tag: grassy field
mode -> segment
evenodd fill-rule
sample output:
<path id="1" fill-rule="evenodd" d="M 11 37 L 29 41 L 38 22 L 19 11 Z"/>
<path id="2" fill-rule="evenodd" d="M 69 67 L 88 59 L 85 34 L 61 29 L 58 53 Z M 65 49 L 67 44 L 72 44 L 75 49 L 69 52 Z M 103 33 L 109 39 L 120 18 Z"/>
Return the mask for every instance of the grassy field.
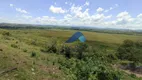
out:
<path id="1" fill-rule="evenodd" d="M 58 41 L 63 43 L 72 35 L 77 31 L 73 30 L 54 30 L 56 29 L 50 30 L 42 30 L 34 29 L 14 30 L 8 30 L 0 29 L 0 72 L 8 70 L 12 68 L 17 68 L 17 70 L 8 72 L 9 73 L 4 73 L 0 74 L 0 80 L 68 80 L 68 76 L 67 78 L 66 75 L 61 69 L 60 71 L 58 60 L 60 59 L 64 59 L 66 58 L 62 55 L 54 54 L 48 54 L 44 52 L 41 52 L 41 48 L 43 47 L 53 39 L 50 38 L 54 38 L 58 39 Z M 124 40 L 129 39 L 133 41 L 142 41 L 142 34 L 136 35 L 115 34 L 102 33 L 90 32 L 85 31 L 81 31 L 85 36 L 87 38 L 87 42 L 86 43 L 95 47 L 97 47 L 101 45 L 106 45 L 110 47 L 111 48 L 118 47 Z M 133 80 L 136 78 L 126 77 L 125 80 Z M 8 34 L 2 34 L 5 33 L 8 32 Z M 36 55 L 36 56 L 33 55 L 37 54 Z"/>
<path id="2" fill-rule="evenodd" d="M 97 41 L 107 43 L 117 44 L 121 44 L 124 40 L 129 39 L 135 41 L 142 41 L 142 34 L 137 35 L 133 35 L 117 34 L 101 33 L 93 32 L 85 31 L 81 31 L 85 36 L 87 39 L 87 41 Z M 37 36 L 42 37 L 47 37 L 45 38 L 50 37 L 56 37 L 61 38 L 65 40 L 66 40 L 72 35 L 76 32 L 78 31 L 72 30 L 23 30 L 25 31 L 21 30 L 15 30 L 17 31 L 12 31 L 13 34 L 20 34 L 20 36 L 25 36 L 26 32 L 29 33 L 29 37 L 31 35 L 33 36 L 34 34 L 37 38 Z"/>

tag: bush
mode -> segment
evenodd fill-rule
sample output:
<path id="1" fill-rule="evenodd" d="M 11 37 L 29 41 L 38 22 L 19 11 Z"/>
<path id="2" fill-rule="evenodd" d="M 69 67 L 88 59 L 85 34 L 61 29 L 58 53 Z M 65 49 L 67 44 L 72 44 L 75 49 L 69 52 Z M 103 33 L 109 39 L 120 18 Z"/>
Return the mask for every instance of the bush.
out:
<path id="1" fill-rule="evenodd" d="M 23 49 L 23 52 L 27 52 L 27 49 Z"/>
<path id="2" fill-rule="evenodd" d="M 130 47 L 134 46 L 134 42 L 131 40 L 124 40 L 122 46 L 129 47 Z"/>
<path id="3" fill-rule="evenodd" d="M 117 52 L 119 52 L 117 54 L 118 58 L 124 60 L 128 60 L 136 62 L 141 62 L 142 64 L 142 47 L 140 46 L 141 44 L 137 42 L 136 43 L 130 40 L 125 40 L 122 45 L 118 48 Z"/>
<path id="4" fill-rule="evenodd" d="M 14 44 L 11 44 L 11 47 L 16 48 L 18 48 L 18 45 Z"/>
<path id="5" fill-rule="evenodd" d="M 5 36 L 10 36 L 10 32 L 5 31 L 1 34 Z"/>
<path id="6" fill-rule="evenodd" d="M 64 54 L 66 58 L 71 58 L 72 57 L 71 52 L 71 48 L 68 46 L 64 45 L 63 47 L 62 45 L 62 49 L 60 53 Z"/>
<path id="7" fill-rule="evenodd" d="M 75 80 L 116 80 L 116 79 L 118 80 L 119 78 L 117 74 L 116 75 L 115 70 L 114 70 L 109 66 L 111 65 L 109 65 L 103 61 L 101 61 L 93 56 L 88 57 L 85 61 L 83 60 L 75 59 L 73 58 L 58 62 L 61 64 L 61 69 L 63 69 L 63 71 L 67 74 L 68 74 L 69 77 Z"/>
<path id="8" fill-rule="evenodd" d="M 118 59 L 115 53 L 110 53 L 112 54 L 108 54 L 106 57 L 108 62 L 113 63 L 115 63 L 115 61 L 113 61 Z"/>
<path id="9" fill-rule="evenodd" d="M 0 51 L 3 51 L 3 49 L 0 49 Z"/>
<path id="10" fill-rule="evenodd" d="M 108 54 L 107 57 L 111 60 L 117 60 L 117 58 L 115 54 L 114 53 L 112 54 Z"/>
<path id="11" fill-rule="evenodd" d="M 129 75 L 133 78 L 136 78 L 136 75 L 135 74 L 131 74 Z"/>
<path id="12" fill-rule="evenodd" d="M 36 44 L 37 40 L 34 40 L 30 43 L 33 45 L 37 45 L 37 42 Z"/>
<path id="13" fill-rule="evenodd" d="M 59 53 L 64 55 L 68 58 L 69 58 L 73 57 L 78 59 L 82 59 L 84 56 L 83 52 L 85 52 L 88 47 L 88 45 L 84 43 L 77 43 L 73 44 L 69 45 L 71 44 L 62 44 L 58 49 L 58 51 Z"/>
<path id="14" fill-rule="evenodd" d="M 57 40 L 53 39 L 51 40 L 46 44 L 44 49 L 42 49 L 46 52 L 56 53 L 57 51 Z"/>
<path id="15" fill-rule="evenodd" d="M 71 46 L 70 46 L 66 44 L 61 44 L 56 47 L 57 48 L 57 52 L 60 54 L 65 55 L 66 58 L 70 58 L 73 57 L 72 50 Z"/>
<path id="16" fill-rule="evenodd" d="M 72 49 L 72 52 L 74 52 L 72 53 L 74 57 L 76 57 L 77 59 L 82 59 L 84 57 L 84 53 L 87 49 L 88 48 L 88 45 L 84 43 L 79 42 L 71 46 Z M 74 53 L 74 54 L 73 53 Z"/>
<path id="17" fill-rule="evenodd" d="M 31 55 L 31 57 L 36 57 L 36 52 L 32 52 Z"/>

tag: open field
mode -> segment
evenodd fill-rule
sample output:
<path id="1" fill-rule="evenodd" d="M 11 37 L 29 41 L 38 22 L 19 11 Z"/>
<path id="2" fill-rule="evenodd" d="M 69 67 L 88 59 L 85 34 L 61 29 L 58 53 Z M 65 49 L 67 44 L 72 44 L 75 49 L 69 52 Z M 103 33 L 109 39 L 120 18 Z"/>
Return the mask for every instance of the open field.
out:
<path id="1" fill-rule="evenodd" d="M 73 34 L 77 31 L 73 30 L 55 30 L 57 29 L 49 30 L 32 29 L 14 30 L 10 30 L 0 29 L 0 73 L 11 68 L 17 68 L 17 70 L 8 72 L 9 73 L 4 73 L 0 74 L 0 80 L 73 80 L 73 78 L 70 78 L 75 76 L 73 74 L 69 77 L 67 76 L 68 74 L 64 72 L 64 71 L 60 69 L 60 65 L 59 60 L 65 61 L 66 59 L 63 55 L 55 54 L 48 52 L 43 52 L 40 50 L 52 41 L 51 37 L 52 38 L 56 38 L 58 40 L 57 42 L 58 44 L 63 43 Z M 135 42 L 138 41 L 142 41 L 142 34 L 136 35 L 115 34 L 102 33 L 90 32 L 85 31 L 81 31 L 85 36 L 87 39 L 87 40 L 86 44 L 91 45 L 97 48 L 104 49 L 100 47 L 102 46 L 101 45 L 107 46 L 113 51 L 110 52 L 113 52 L 116 50 L 112 48 L 116 47 L 117 48 L 124 40 L 129 39 Z M 123 72 L 124 75 L 126 75 L 120 78 L 123 80 L 133 80 L 137 79 L 140 80 L 140 78 L 132 77 L 130 75 Z M 110 51 L 109 51 L 105 53 L 109 53 Z"/>
<path id="2" fill-rule="evenodd" d="M 87 39 L 87 41 L 97 41 L 107 43 L 117 44 L 121 44 L 124 40 L 129 39 L 133 41 L 142 41 L 142 34 L 133 35 L 117 34 L 101 33 L 93 32 L 85 31 L 81 31 L 85 36 Z M 66 40 L 67 39 L 76 32 L 78 31 L 72 30 L 56 30 L 52 29 L 54 30 L 24 30 L 24 31 L 22 30 L 12 31 L 13 34 L 17 34 L 17 33 L 21 35 L 21 36 L 26 34 L 26 32 L 28 33 L 29 31 L 29 35 L 33 35 L 41 37 L 47 37 L 45 38 L 52 37 L 58 37 Z"/>

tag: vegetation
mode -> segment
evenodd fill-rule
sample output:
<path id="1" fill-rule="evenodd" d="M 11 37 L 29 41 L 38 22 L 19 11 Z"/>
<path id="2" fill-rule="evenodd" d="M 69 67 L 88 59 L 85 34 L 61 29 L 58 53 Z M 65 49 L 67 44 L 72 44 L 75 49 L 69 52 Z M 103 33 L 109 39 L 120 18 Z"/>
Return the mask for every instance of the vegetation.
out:
<path id="1" fill-rule="evenodd" d="M 141 62 L 142 64 L 142 43 L 140 42 L 134 42 L 130 40 L 125 40 L 122 45 L 118 48 L 118 57 L 123 60 L 128 60 L 136 62 Z"/>
<path id="2" fill-rule="evenodd" d="M 128 63 L 132 61 L 139 63 L 137 64 L 141 64 L 142 55 L 141 57 L 142 43 L 141 45 L 142 38 L 141 34 L 134 35 L 118 34 L 99 33 L 95 32 L 82 31 L 85 36 L 86 36 L 88 42 L 82 43 L 78 41 L 75 42 L 70 44 L 64 43 L 74 32 L 77 32 L 74 30 L 66 30 L 48 29 L 44 30 L 40 29 L 14 29 L 8 30 L 4 29 L 0 29 L 0 80 L 9 80 L 7 79 L 14 80 L 141 80 L 142 78 L 140 78 L 134 74 L 129 74 L 122 70 L 116 67 L 113 66 L 116 65 L 121 65 L 124 60 L 128 62 Z M 5 71 L 10 69 L 8 68 L 12 68 L 14 67 L 18 68 L 17 69 L 17 70 L 2 74 L 1 75 L 1 71 Z M 130 40 L 125 40 L 128 39 Z"/>
<path id="3" fill-rule="evenodd" d="M 138 31 L 126 29 L 125 30 L 123 29 L 115 29 L 109 28 L 110 29 L 103 28 L 105 29 L 97 28 L 92 29 L 94 28 L 87 26 L 89 27 L 76 26 L 78 27 L 68 26 L 59 26 L 55 25 L 57 26 L 51 25 L 39 25 L 25 24 L 19 24 L 5 23 L 0 23 L 0 28 L 7 29 L 54 29 L 69 30 L 77 30 L 84 31 L 95 32 L 104 33 L 115 34 L 113 33 L 118 34 L 125 34 L 129 35 L 142 34 L 142 30 L 136 30 Z"/>

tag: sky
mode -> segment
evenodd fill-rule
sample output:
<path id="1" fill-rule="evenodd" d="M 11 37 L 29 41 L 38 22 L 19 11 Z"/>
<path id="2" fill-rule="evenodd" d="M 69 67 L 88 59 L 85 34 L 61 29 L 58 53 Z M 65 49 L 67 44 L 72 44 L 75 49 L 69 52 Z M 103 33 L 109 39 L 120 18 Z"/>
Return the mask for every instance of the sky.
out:
<path id="1" fill-rule="evenodd" d="M 102 28 L 114 28 L 127 29 L 131 29 L 135 30 L 138 29 L 142 29 L 142 4 L 141 6 L 142 0 L 0 0 L 0 23 L 11 23 L 30 24 L 34 24 L 51 25 L 55 25 L 74 26 L 86 26 Z"/>

